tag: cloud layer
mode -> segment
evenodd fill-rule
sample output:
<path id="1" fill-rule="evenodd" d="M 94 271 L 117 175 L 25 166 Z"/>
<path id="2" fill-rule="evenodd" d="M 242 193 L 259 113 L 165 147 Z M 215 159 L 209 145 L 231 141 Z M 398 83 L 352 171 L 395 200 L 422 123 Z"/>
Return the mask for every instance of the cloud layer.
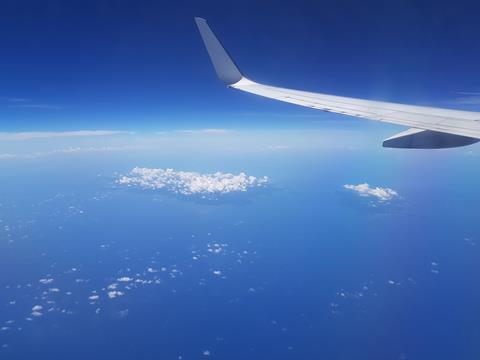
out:
<path id="1" fill-rule="evenodd" d="M 249 176 L 242 172 L 237 175 L 229 173 L 218 172 L 210 174 L 203 174 L 196 172 L 192 172 L 176 171 L 172 169 L 156 169 L 135 167 L 128 175 L 123 176 L 117 180 L 117 184 L 128 186 L 134 186 L 142 188 L 155 190 L 162 189 L 171 192 L 184 195 L 203 194 L 223 194 L 237 192 L 244 192 L 252 188 L 264 187 L 268 182 L 268 178 L 264 177 L 258 178 L 253 176 Z"/>
<path id="2" fill-rule="evenodd" d="M 79 137 L 90 137 L 107 136 L 111 136 L 125 134 L 131 134 L 130 132 L 113 130 L 81 130 L 77 131 L 51 132 L 0 132 L 0 140 L 5 141 L 22 141 L 36 139 L 66 138 Z"/>
<path id="3" fill-rule="evenodd" d="M 480 105 L 480 93 L 478 92 L 459 92 L 458 94 L 462 95 L 463 96 L 457 98 L 452 101 L 453 104 L 460 105 Z"/>
<path id="4" fill-rule="evenodd" d="M 12 153 L 0 153 L 0 160 L 23 159 L 35 159 L 53 155 L 64 155 L 77 154 L 88 153 L 111 152 L 118 151 L 135 150 L 142 149 L 138 146 L 103 146 L 101 147 L 71 147 L 67 148 L 55 149 L 47 151 L 31 153 L 24 154 Z"/>
<path id="5" fill-rule="evenodd" d="M 354 191 L 359 195 L 363 197 L 373 197 L 380 201 L 388 201 L 399 196 L 397 192 L 390 188 L 375 187 L 371 187 L 368 183 L 366 183 L 355 185 L 345 184 L 343 188 Z"/>
<path id="6" fill-rule="evenodd" d="M 207 128 L 203 129 L 194 129 L 180 130 L 176 131 L 179 133 L 188 134 L 195 134 L 216 135 L 222 135 L 231 133 L 231 130 L 219 128 Z"/>

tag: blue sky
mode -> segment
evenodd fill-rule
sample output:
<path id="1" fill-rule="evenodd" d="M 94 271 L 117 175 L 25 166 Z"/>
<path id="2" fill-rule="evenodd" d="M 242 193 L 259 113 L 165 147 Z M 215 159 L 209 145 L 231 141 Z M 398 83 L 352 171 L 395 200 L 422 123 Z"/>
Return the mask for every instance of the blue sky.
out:
<path id="1" fill-rule="evenodd" d="M 252 359 L 352 358 L 361 359 L 479 359 L 480 294 L 478 284 L 480 245 L 478 218 L 480 145 L 441 150 L 383 149 L 380 141 L 405 129 L 399 126 L 320 112 L 228 89 L 216 78 L 192 17 L 205 17 L 248 77 L 268 84 L 357 97 L 476 110 L 480 110 L 479 60 L 480 5 L 461 1 L 243 1 L 4 0 L 0 9 L 0 240 L 0 273 L 11 275 L 0 277 L 0 358 L 90 358 L 107 354 L 106 358 L 200 358 L 209 350 L 213 358 Z M 123 295 L 112 298 L 110 286 L 118 282 Z M 140 280 L 141 287 L 118 279 L 126 276 Z"/>
<path id="2" fill-rule="evenodd" d="M 379 1 L 243 1 L 239 2 L 199 1 L 160 2 L 156 1 L 5 1 L 0 16 L 0 40 L 2 44 L 0 104 L 0 131 L 9 131 L 101 129 L 150 130 L 221 127 L 225 128 L 316 127 L 318 121 L 335 120 L 364 124 L 360 121 L 275 102 L 225 89 L 215 76 L 194 24 L 192 16 L 203 16 L 208 20 L 246 74 L 256 80 L 284 86 L 345 95 L 412 103 L 472 109 L 478 108 L 478 60 L 480 56 L 478 6 L 471 2 L 416 1 L 383 2 Z"/>

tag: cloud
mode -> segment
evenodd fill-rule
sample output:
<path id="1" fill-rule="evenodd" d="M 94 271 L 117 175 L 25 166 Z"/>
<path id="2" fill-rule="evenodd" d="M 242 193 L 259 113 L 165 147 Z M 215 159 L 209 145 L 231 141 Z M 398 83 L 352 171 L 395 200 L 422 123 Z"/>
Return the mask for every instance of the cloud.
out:
<path id="1" fill-rule="evenodd" d="M 388 201 L 399 196 L 397 192 L 390 188 L 374 187 L 376 188 L 370 187 L 368 183 L 365 183 L 356 185 L 345 184 L 343 188 L 354 191 L 359 195 L 363 197 L 373 197 L 380 201 Z"/>
<path id="2" fill-rule="evenodd" d="M 219 128 L 208 128 L 204 129 L 194 129 L 180 130 L 176 131 L 179 133 L 190 134 L 196 134 L 215 135 L 221 135 L 231 133 L 231 130 Z"/>
<path id="3" fill-rule="evenodd" d="M 235 192 L 246 192 L 248 189 L 262 187 L 268 183 L 268 178 L 264 177 L 258 178 L 253 176 L 249 176 L 242 172 L 237 175 L 229 173 L 218 172 L 210 174 L 203 174 L 196 172 L 192 172 L 176 171 L 172 169 L 156 169 L 135 167 L 128 175 L 123 176 L 116 181 L 117 184 L 122 185 L 139 187 L 145 189 L 157 190 L 162 189 L 170 192 L 184 195 L 203 194 L 223 194 Z"/>
<path id="4" fill-rule="evenodd" d="M 35 317 L 39 317 L 43 315 L 42 314 L 41 311 L 43 310 L 43 306 L 39 305 L 36 305 L 32 307 L 32 311 L 31 315 Z"/>
<path id="5" fill-rule="evenodd" d="M 265 148 L 268 150 L 279 151 L 285 150 L 289 150 L 294 149 L 294 147 L 290 145 L 269 145 Z"/>
<path id="6" fill-rule="evenodd" d="M 6 97 L 2 96 L 1 98 L 0 96 L 0 101 L 3 102 L 14 102 L 12 103 L 19 102 L 28 102 L 31 100 L 26 98 L 10 97 Z"/>
<path id="7" fill-rule="evenodd" d="M 116 298 L 124 295 L 124 292 L 120 291 L 113 290 L 115 291 L 109 291 L 107 294 L 110 299 Z"/>
<path id="8" fill-rule="evenodd" d="M 40 279 L 39 282 L 39 283 L 44 284 L 50 284 L 55 280 L 52 278 L 42 278 L 44 279 Z"/>
<path id="9" fill-rule="evenodd" d="M 101 147 L 72 147 L 60 149 L 55 149 L 50 151 L 34 153 L 26 156 L 26 157 L 33 158 L 51 155 L 60 154 L 71 154 L 80 153 L 103 152 L 117 151 L 135 149 L 139 147 L 131 146 L 103 146 Z"/>
<path id="10" fill-rule="evenodd" d="M 458 92 L 457 94 L 462 95 L 451 101 L 452 104 L 459 105 L 480 105 L 480 92 Z"/>
<path id="11" fill-rule="evenodd" d="M 46 104 L 18 104 L 14 105 L 9 105 L 9 107 L 14 108 L 22 108 L 37 109 L 54 110 L 58 110 L 62 109 L 62 107 L 58 105 Z"/>
<path id="12" fill-rule="evenodd" d="M 86 137 L 109 136 L 125 134 L 132 134 L 131 132 L 115 130 L 80 130 L 78 131 L 50 132 L 49 131 L 43 132 L 0 132 L 0 141 L 23 141 L 35 139 L 67 138 L 78 137 Z"/>
<path id="13" fill-rule="evenodd" d="M 62 106 L 53 104 L 40 103 L 34 102 L 30 99 L 17 97 L 6 97 L 2 96 L 4 97 L 0 97 L 0 105 L 5 106 L 12 108 L 23 108 L 38 109 L 53 110 L 57 110 L 62 109 Z"/>
<path id="14" fill-rule="evenodd" d="M 86 153 L 109 152 L 117 151 L 134 150 L 138 150 L 144 147 L 138 146 L 103 146 L 101 147 L 71 147 L 67 148 L 55 149 L 49 151 L 30 153 L 24 154 L 0 153 L 0 160 L 21 159 L 34 159 L 53 155 L 64 154 L 77 154 Z"/>

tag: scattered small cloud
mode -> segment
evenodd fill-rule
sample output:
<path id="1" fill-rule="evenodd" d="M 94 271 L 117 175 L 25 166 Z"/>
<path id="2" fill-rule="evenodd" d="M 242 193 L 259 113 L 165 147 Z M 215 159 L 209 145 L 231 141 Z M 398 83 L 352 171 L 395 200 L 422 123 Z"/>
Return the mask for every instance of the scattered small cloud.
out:
<path id="1" fill-rule="evenodd" d="M 113 299 L 124 295 L 124 292 L 115 290 L 113 291 L 109 291 L 107 294 L 110 299 Z"/>
<path id="2" fill-rule="evenodd" d="M 136 167 L 127 175 L 123 176 L 115 182 L 120 185 L 140 187 L 138 188 L 156 190 L 162 189 L 173 193 L 185 195 L 204 194 L 223 194 L 237 192 L 245 192 L 250 189 L 266 186 L 269 180 L 267 176 L 261 177 L 249 176 L 242 172 L 237 175 L 229 173 L 218 172 L 209 174 L 205 174 L 194 172 L 177 171 L 172 169 L 157 169 Z"/>
<path id="3" fill-rule="evenodd" d="M 129 310 L 127 309 L 126 309 L 119 311 L 118 314 L 120 318 L 124 318 L 124 317 L 128 316 L 129 312 Z"/>
<path id="4" fill-rule="evenodd" d="M 398 286 L 402 284 L 399 282 L 397 282 L 393 280 L 387 280 L 387 284 L 391 286 Z"/>
<path id="5" fill-rule="evenodd" d="M 375 187 L 371 187 L 367 182 L 362 184 L 354 185 L 349 184 L 345 184 L 343 188 L 356 192 L 359 196 L 366 197 L 371 197 L 375 198 L 380 201 L 388 201 L 399 196 L 397 192 L 390 188 Z"/>
<path id="6" fill-rule="evenodd" d="M 50 284 L 55 280 L 52 278 L 42 278 L 44 279 L 40 279 L 39 282 L 40 283 L 46 285 L 46 284 Z"/>
<path id="7" fill-rule="evenodd" d="M 32 311 L 31 315 L 35 317 L 39 317 L 43 315 L 41 312 L 43 309 L 44 308 L 40 305 L 36 305 L 32 307 Z"/>
<path id="8" fill-rule="evenodd" d="M 252 245 L 247 242 L 235 243 L 215 241 L 216 233 L 212 230 L 204 233 L 191 233 L 191 238 L 197 238 L 201 241 L 192 248 L 188 247 L 184 249 L 186 255 L 195 254 L 201 261 L 195 262 L 177 263 L 178 258 L 172 257 L 166 258 L 164 252 L 159 249 L 154 249 L 148 259 L 134 251 L 135 247 L 127 248 L 119 254 L 122 260 L 118 268 L 109 268 L 107 273 L 102 273 L 96 278 L 88 279 L 81 275 L 87 268 L 79 264 L 63 264 L 59 266 L 53 261 L 48 273 L 36 274 L 30 281 L 9 283 L 2 287 L 5 293 L 4 299 L 12 317 L 9 321 L 5 316 L 0 322 L 0 332 L 2 336 L 18 331 L 28 322 L 47 320 L 51 317 L 76 315 L 81 316 L 105 313 L 109 317 L 113 315 L 121 318 L 128 315 L 128 309 L 119 308 L 127 297 L 144 296 L 146 292 L 139 290 L 160 285 L 166 292 L 154 292 L 162 297 L 169 293 L 173 296 L 180 291 L 173 281 L 185 275 L 192 280 L 193 286 L 203 287 L 211 281 L 228 281 L 225 274 L 234 270 L 236 266 L 252 264 L 257 255 L 255 249 L 246 246 Z M 204 266 L 203 261 L 213 256 L 224 257 L 233 265 L 225 270 L 218 266 Z M 214 355 L 214 349 L 210 349 L 206 346 L 199 349 L 199 357 L 206 350 L 205 356 Z M 247 293 L 259 292 L 261 288 L 252 284 Z M 203 244 L 203 236 L 207 236 L 211 241 Z M 63 198 L 64 194 L 58 193 L 53 198 Z M 117 254 L 116 250 L 112 249 L 112 254 Z M 103 258 L 105 250 L 100 250 Z M 52 198 L 45 200 L 50 203 Z M 19 318 L 12 318 L 18 314 Z"/>

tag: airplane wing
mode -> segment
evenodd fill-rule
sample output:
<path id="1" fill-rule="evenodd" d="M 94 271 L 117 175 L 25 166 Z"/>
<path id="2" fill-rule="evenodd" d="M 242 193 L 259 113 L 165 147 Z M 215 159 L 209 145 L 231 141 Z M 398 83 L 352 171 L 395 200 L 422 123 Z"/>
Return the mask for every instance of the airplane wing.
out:
<path id="1" fill-rule="evenodd" d="M 218 77 L 229 87 L 273 99 L 319 110 L 406 126 L 410 128 L 383 141 L 383 147 L 429 149 L 456 147 L 473 144 L 480 141 L 480 112 L 474 112 L 409 105 L 345 97 L 290 89 L 260 84 L 250 80 L 243 76 L 238 67 L 210 28 L 205 19 L 196 17 L 195 20 L 206 48 Z"/>

